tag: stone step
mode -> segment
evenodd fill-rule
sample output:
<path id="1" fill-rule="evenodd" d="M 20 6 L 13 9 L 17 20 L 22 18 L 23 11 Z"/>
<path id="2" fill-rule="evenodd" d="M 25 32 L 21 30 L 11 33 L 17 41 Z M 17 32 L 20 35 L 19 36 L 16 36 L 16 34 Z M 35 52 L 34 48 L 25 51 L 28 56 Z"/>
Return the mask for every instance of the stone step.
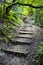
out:
<path id="1" fill-rule="evenodd" d="M 19 34 L 33 34 L 33 32 L 32 32 L 28 31 L 30 32 L 24 31 L 19 31 Z"/>
<path id="2" fill-rule="evenodd" d="M 29 46 L 27 45 L 14 45 L 16 46 L 11 45 L 7 46 L 9 45 L 6 45 L 2 47 L 1 50 L 9 52 L 16 53 L 27 54 L 29 53 Z"/>
<path id="3" fill-rule="evenodd" d="M 17 38 L 25 38 L 32 39 L 33 37 L 33 35 L 29 35 L 25 34 L 26 35 L 21 34 L 23 35 L 20 34 L 15 37 Z"/>
<path id="4" fill-rule="evenodd" d="M 23 25 L 22 29 L 26 29 L 24 28 L 29 29 L 30 28 L 31 29 L 33 27 L 26 26 L 28 27 L 24 26 Z"/>
<path id="5" fill-rule="evenodd" d="M 24 44 L 22 43 L 26 44 L 29 44 L 30 46 L 32 39 L 24 38 L 16 38 L 11 40 L 14 42 L 16 43 L 14 44 Z"/>
<path id="6" fill-rule="evenodd" d="M 20 30 L 27 30 L 25 31 L 29 30 L 27 31 L 33 31 L 31 27 L 26 28 L 28 27 L 21 27 Z"/>
<path id="7" fill-rule="evenodd" d="M 33 30 L 31 29 L 22 29 L 19 31 L 24 31 L 25 33 L 25 31 L 29 32 L 33 32 Z"/>

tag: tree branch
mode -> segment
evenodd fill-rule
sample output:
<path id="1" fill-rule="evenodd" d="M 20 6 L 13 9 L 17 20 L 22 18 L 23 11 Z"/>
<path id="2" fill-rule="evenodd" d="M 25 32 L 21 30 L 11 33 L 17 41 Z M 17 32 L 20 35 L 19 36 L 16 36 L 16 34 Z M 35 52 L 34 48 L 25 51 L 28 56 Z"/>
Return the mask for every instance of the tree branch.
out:
<path id="1" fill-rule="evenodd" d="M 36 9 L 41 8 L 39 9 L 43 8 L 43 6 L 34 6 L 30 4 L 25 4 L 17 2 L 18 3 L 13 3 L 6 8 L 6 14 L 8 14 L 8 13 L 12 7 L 12 6 L 17 5 L 28 6 L 34 8 L 38 8 Z"/>

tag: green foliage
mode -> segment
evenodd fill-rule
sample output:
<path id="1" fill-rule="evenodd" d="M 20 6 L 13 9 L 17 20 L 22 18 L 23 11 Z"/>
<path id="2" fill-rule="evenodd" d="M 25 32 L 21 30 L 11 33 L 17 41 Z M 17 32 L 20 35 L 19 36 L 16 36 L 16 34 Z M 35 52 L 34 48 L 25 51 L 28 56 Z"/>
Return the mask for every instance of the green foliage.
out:
<path id="1" fill-rule="evenodd" d="M 11 33 L 13 33 L 12 28 L 14 28 L 15 30 L 16 25 L 15 27 L 15 23 L 19 25 L 19 27 L 22 23 L 22 19 L 23 19 L 22 13 L 23 15 L 34 16 L 35 18 L 35 24 L 37 24 L 41 26 L 42 28 L 43 26 L 43 16 L 42 12 L 43 14 L 43 9 L 38 10 L 38 8 L 36 11 L 36 9 L 24 6 L 17 5 L 12 7 L 10 11 L 9 10 L 7 15 L 6 12 L 6 8 L 11 4 L 14 2 L 26 3 L 25 4 L 27 3 L 28 5 L 28 3 L 36 6 L 36 5 L 40 6 L 38 5 L 43 5 L 43 0 L 39 1 L 40 0 L 14 0 L 16 1 L 12 0 L 5 0 L 4 4 L 0 4 L 0 21 L 1 25 L 0 26 L 0 30 L 5 31 L 2 33 L 6 33 L 4 34 L 11 39 L 12 39 L 14 35 Z M 3 18 L 3 22 L 2 19 L 1 18 Z"/>
<path id="2" fill-rule="evenodd" d="M 26 15 L 34 17 L 33 16 L 35 17 L 34 23 L 32 24 L 39 25 L 41 27 L 43 27 L 43 9 L 36 9 L 28 7 L 24 7 L 26 6 L 22 7 L 23 11 L 21 12 Z M 20 2 L 24 3 L 28 3 L 36 6 L 39 6 L 43 5 L 43 0 L 39 1 L 40 0 L 22 0 L 24 1 L 20 0 Z"/>
<path id="3" fill-rule="evenodd" d="M 0 5 L 0 17 L 1 17 L 3 13 L 2 12 L 2 7 L 4 6 Z"/>
<path id="4" fill-rule="evenodd" d="M 41 45 L 39 46 L 38 47 L 39 51 L 35 54 L 40 58 L 36 59 L 36 62 L 40 64 L 42 62 L 43 58 L 43 42 L 38 43 Z"/>
<path id="5" fill-rule="evenodd" d="M 40 9 L 40 14 L 39 19 L 40 17 L 39 21 L 40 19 L 40 26 L 43 27 L 43 8 L 41 11 Z"/>
<path id="6" fill-rule="evenodd" d="M 39 57 L 40 55 L 40 60 L 42 60 L 43 58 L 43 42 L 40 42 L 40 44 L 39 49 L 40 49 L 38 53 Z"/>
<path id="7" fill-rule="evenodd" d="M 16 26 L 15 23 L 19 25 L 20 26 L 22 21 L 20 17 L 19 18 L 17 13 L 16 15 L 16 13 L 12 8 L 8 14 L 6 14 L 6 7 L 10 5 L 11 2 L 12 4 L 12 0 L 8 0 L 7 3 L 2 4 L 2 6 L 0 3 L 0 13 L 1 11 L 0 18 L 1 16 L 0 21 L 1 25 L 0 26 L 0 32 L 3 34 L 0 34 L 5 36 L 2 37 L 1 35 L 0 38 L 1 36 L 0 40 L 2 40 L 6 42 L 10 40 L 12 40 L 12 37 L 13 39 L 15 35 L 13 34 L 16 33 L 12 30 L 15 30 Z M 1 19 L 2 17 L 3 21 Z M 7 4 L 8 3 L 10 4 Z"/>

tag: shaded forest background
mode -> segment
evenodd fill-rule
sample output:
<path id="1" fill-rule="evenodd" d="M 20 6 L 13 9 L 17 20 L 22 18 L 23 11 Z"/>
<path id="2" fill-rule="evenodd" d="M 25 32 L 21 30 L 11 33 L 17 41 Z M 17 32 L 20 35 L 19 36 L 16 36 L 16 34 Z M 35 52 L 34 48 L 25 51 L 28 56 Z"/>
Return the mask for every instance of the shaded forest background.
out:
<path id="1" fill-rule="evenodd" d="M 13 34 L 13 29 L 14 31 L 16 27 L 20 27 L 23 22 L 24 17 L 27 16 L 28 16 L 30 21 L 32 22 L 30 23 L 37 25 L 41 27 L 43 27 L 43 0 L 39 1 L 40 0 L 1 0 L 0 3 L 0 22 L 1 26 L 0 24 L 0 30 L 3 35 L 5 38 L 3 38 L 6 42 L 7 38 L 10 42 L 11 40 L 12 39 L 14 35 Z M 3 33 L 3 31 L 4 31 L 4 32 Z"/>

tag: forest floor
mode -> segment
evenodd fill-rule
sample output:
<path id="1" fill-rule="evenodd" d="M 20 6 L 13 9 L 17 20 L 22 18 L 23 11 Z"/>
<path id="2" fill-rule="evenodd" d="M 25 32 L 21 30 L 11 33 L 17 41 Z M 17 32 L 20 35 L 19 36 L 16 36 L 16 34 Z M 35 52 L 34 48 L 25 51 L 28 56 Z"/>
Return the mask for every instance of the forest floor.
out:
<path id="1" fill-rule="evenodd" d="M 19 28 L 19 33 L 16 36 L 15 38 L 14 41 L 16 41 L 17 44 L 11 44 L 11 43 L 5 44 L 5 43 L 0 42 L 0 45 L 1 47 L 0 47 L 0 65 L 35 65 L 35 57 L 36 55 L 35 54 L 36 52 L 38 52 L 39 49 L 38 50 L 39 42 L 43 41 L 43 29 L 37 26 L 36 26 L 29 23 L 29 25 L 28 24 L 23 24 L 23 26 L 21 28 Z M 26 30 L 28 30 L 26 31 Z M 29 31 L 27 32 L 27 31 Z M 30 38 L 28 39 L 28 38 Z M 23 43 L 23 44 L 22 44 Z"/>

